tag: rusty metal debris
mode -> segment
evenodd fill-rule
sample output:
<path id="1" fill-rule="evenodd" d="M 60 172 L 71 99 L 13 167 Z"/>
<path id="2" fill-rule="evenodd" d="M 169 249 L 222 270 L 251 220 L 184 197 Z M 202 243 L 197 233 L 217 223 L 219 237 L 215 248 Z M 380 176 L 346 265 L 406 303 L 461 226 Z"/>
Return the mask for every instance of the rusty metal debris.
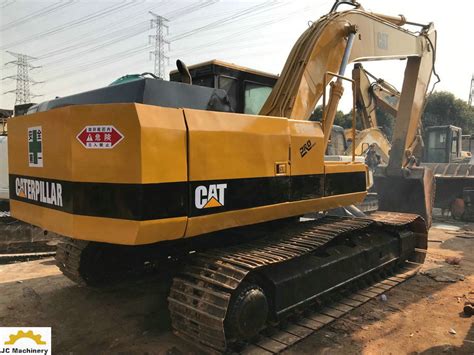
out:
<path id="1" fill-rule="evenodd" d="M 445 260 L 446 263 L 452 265 L 459 265 L 461 262 L 461 258 L 459 257 L 449 256 L 451 257 L 446 257 Z"/>

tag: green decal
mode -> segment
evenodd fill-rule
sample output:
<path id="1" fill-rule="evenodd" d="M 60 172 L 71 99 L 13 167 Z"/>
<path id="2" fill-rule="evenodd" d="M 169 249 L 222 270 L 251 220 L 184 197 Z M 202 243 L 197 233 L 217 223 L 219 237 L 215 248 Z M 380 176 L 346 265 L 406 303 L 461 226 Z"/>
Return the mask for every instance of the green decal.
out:
<path id="1" fill-rule="evenodd" d="M 28 129 L 28 144 L 29 162 L 29 166 L 41 167 L 43 166 L 42 143 L 42 132 L 41 127 L 34 127 Z"/>

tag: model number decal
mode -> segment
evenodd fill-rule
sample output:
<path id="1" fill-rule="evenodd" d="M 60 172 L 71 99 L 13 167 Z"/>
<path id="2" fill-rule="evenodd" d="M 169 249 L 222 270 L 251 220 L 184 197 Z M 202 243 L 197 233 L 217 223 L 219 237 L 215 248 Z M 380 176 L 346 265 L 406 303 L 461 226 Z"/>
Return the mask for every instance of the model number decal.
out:
<path id="1" fill-rule="evenodd" d="M 316 144 L 310 141 L 312 140 L 308 140 L 304 145 L 299 148 L 300 153 L 301 157 L 304 157 L 315 145 Z"/>
<path id="2" fill-rule="evenodd" d="M 195 192 L 195 207 L 198 209 L 217 207 L 222 207 L 225 203 L 225 191 L 227 187 L 227 184 L 213 184 L 209 185 L 201 185 L 196 187 Z"/>

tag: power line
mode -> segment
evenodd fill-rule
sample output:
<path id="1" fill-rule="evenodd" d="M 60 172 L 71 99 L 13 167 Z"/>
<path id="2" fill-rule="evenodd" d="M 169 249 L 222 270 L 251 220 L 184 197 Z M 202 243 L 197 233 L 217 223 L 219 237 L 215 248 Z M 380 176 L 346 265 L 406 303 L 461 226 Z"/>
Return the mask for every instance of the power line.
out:
<path id="1" fill-rule="evenodd" d="M 0 8 L 4 8 L 15 3 L 17 1 L 15 0 L 11 0 L 13 1 L 7 0 L 3 1 L 0 5 Z"/>
<path id="2" fill-rule="evenodd" d="M 3 94 L 15 93 L 15 105 L 21 104 L 30 103 L 33 97 L 42 96 L 38 95 L 31 94 L 30 90 L 30 86 L 39 83 L 29 77 L 29 70 L 39 68 L 30 64 L 30 61 L 36 59 L 36 58 L 24 54 L 13 52 L 8 51 L 8 53 L 16 58 L 16 61 L 10 61 L 4 65 L 13 64 L 17 66 L 17 74 L 13 76 L 8 76 L 1 79 L 16 79 L 16 89 L 5 92 Z"/>
<path id="3" fill-rule="evenodd" d="M 269 7 L 275 6 L 275 1 L 269 1 L 247 8 L 222 19 L 217 20 L 200 27 L 196 28 L 180 34 L 170 37 L 169 41 L 173 42 L 193 35 L 197 33 L 205 31 L 219 27 L 226 24 L 234 22 L 239 19 L 246 16 L 250 15 L 254 15 L 265 10 Z"/>
<path id="4" fill-rule="evenodd" d="M 149 13 L 154 17 L 151 21 L 151 29 L 155 28 L 155 35 L 150 35 L 149 37 L 150 43 L 153 39 L 154 45 L 154 50 L 149 53 L 154 56 L 154 74 L 160 78 L 164 78 L 165 74 L 165 61 L 169 62 L 169 58 L 165 54 L 165 45 L 167 45 L 169 51 L 169 46 L 170 42 L 165 39 L 164 34 L 165 29 L 168 35 L 168 26 L 166 23 L 170 21 L 162 16 L 156 14 L 150 11 Z"/>
<path id="5" fill-rule="evenodd" d="M 133 25 L 126 27 L 122 27 L 117 30 L 107 33 L 101 35 L 91 39 L 86 35 L 80 38 L 89 38 L 84 40 L 70 43 L 68 46 L 60 47 L 56 47 L 56 49 L 46 52 L 38 57 L 39 60 L 47 59 L 53 57 L 70 52 L 74 52 L 78 49 L 83 49 L 93 44 L 98 44 L 105 40 L 111 39 L 118 38 L 124 34 L 128 34 L 133 33 L 137 30 L 140 29 L 144 31 L 149 31 L 149 21 L 142 21 L 142 22 L 133 24 Z M 60 59 L 61 61 L 70 57 L 64 57 Z M 45 66 L 52 64 L 48 62 L 47 64 L 42 64 Z M 77 54 L 73 54 L 74 57 Z"/>
<path id="6" fill-rule="evenodd" d="M 60 74 L 48 78 L 48 82 L 80 74 L 94 70 L 107 65 L 113 64 L 138 55 L 146 50 L 152 49 L 152 46 L 138 46 L 120 52 L 112 54 L 92 62 L 82 63 L 78 65 L 70 65 L 66 68 L 62 69 Z M 219 21 L 214 21 L 205 26 L 201 26 L 197 32 L 214 29 L 238 20 L 244 17 L 247 18 L 252 17 L 261 12 L 268 14 L 267 7 L 278 7 L 282 5 L 273 1 L 268 1 L 265 3 L 247 8 L 234 13 L 230 16 L 227 16 Z M 285 18 L 281 18 L 265 22 L 265 25 L 269 25 L 279 20 L 280 21 Z M 237 35 L 241 35 L 241 33 L 246 28 L 241 26 Z M 248 28 L 255 29 L 259 27 L 259 24 L 250 26 Z M 208 2 L 212 4 L 215 1 L 209 1 L 199 5 L 205 6 Z M 189 5 L 188 7 L 181 9 L 181 14 L 183 9 L 187 9 L 189 13 L 191 10 Z M 224 36 L 228 38 L 235 34 Z M 168 18 L 168 14 L 173 14 L 173 12 L 164 15 Z M 186 37 L 192 34 L 187 33 Z"/>
<path id="7" fill-rule="evenodd" d="M 152 28 L 156 29 L 156 34 L 149 37 L 149 38 L 154 40 L 154 50 L 149 53 L 154 56 L 154 74 L 163 79 L 165 75 L 165 61 L 169 62 L 169 58 L 165 54 L 165 45 L 167 45 L 169 50 L 170 41 L 166 40 L 164 36 L 164 29 L 168 33 L 168 26 L 165 24 L 170 21 L 162 16 L 149 12 L 154 18 L 152 21 Z M 208 30 L 236 20 L 237 19 L 250 13 L 255 14 L 258 10 L 261 11 L 269 6 L 273 6 L 273 2 L 267 2 L 246 9 L 230 16 L 190 31 L 179 36 L 174 37 L 174 40 L 178 40 L 199 32 L 204 30 Z"/>
<path id="8" fill-rule="evenodd" d="M 0 47 L 1 50 L 17 46 L 18 44 L 24 45 L 33 41 L 39 39 L 50 36 L 81 25 L 94 21 L 98 19 L 109 15 L 112 13 L 124 10 L 126 8 L 136 5 L 135 3 L 126 2 L 122 2 L 117 5 L 111 6 L 93 13 L 75 20 L 59 26 L 57 26 L 51 29 L 28 37 L 23 39 L 12 42 Z"/>
<path id="9" fill-rule="evenodd" d="M 124 40 L 134 37 L 144 32 L 142 26 L 134 25 L 127 29 L 127 31 L 119 31 L 125 33 L 120 37 L 118 37 L 105 42 L 99 43 L 96 46 L 92 47 L 89 46 L 84 48 L 80 51 L 76 51 L 66 56 L 44 63 L 43 62 L 43 66 L 48 67 L 52 67 L 52 66 L 69 60 L 70 59 L 79 58 L 83 55 L 95 52 L 95 51 L 102 50 L 105 48 L 113 45 L 123 41 Z"/>
<path id="10" fill-rule="evenodd" d="M 62 1 L 58 4 L 53 4 L 49 6 L 45 7 L 41 9 L 14 21 L 8 23 L 0 27 L 0 31 L 10 30 L 20 25 L 33 19 L 36 19 L 40 17 L 48 15 L 54 12 L 64 8 L 73 4 L 77 1 L 71 0 L 63 3 Z"/>
<path id="11" fill-rule="evenodd" d="M 120 55 L 119 59 L 113 58 L 109 58 L 109 61 L 99 65 L 98 66 L 106 66 L 110 69 L 112 67 L 108 64 L 112 63 L 116 64 L 129 58 L 143 54 L 144 50 L 143 48 L 140 48 L 134 52 L 130 52 L 126 55 Z M 240 50 L 242 48 L 252 50 L 250 49 L 256 48 L 253 54 L 259 53 L 260 56 L 260 51 L 263 47 L 262 43 L 258 42 L 250 45 L 246 44 L 239 46 L 232 46 L 230 49 Z M 91 71 L 96 70 L 97 66 L 93 66 L 95 67 L 89 67 L 72 74 L 61 75 L 57 77 L 49 79 L 47 80 L 56 80 L 73 75 L 84 74 Z M 48 95 L 53 95 L 55 96 L 57 92 L 61 92 L 62 89 L 70 88 L 70 83 L 56 89 L 53 91 L 48 92 Z M 84 82 L 90 83 L 90 79 L 86 78 L 88 79 L 80 80 L 78 81 L 74 80 L 75 84 L 86 83 Z M 106 77 L 106 75 L 110 70 L 102 72 L 101 73 L 101 77 Z M 116 70 L 121 67 L 114 66 L 112 71 L 118 71 Z M 273 52 L 266 50 L 264 54 L 272 54 Z M 271 44 L 271 41 L 267 41 L 266 44 Z M 210 51 L 205 53 L 211 53 Z M 246 53 L 245 56 L 249 56 Z M 233 57 L 236 58 L 236 56 Z M 112 81 L 112 79 L 109 80 Z"/>
<path id="12" fill-rule="evenodd" d="M 121 60 L 125 54 L 125 58 L 135 55 L 141 51 L 151 48 L 148 46 L 138 46 L 112 55 L 90 63 L 83 63 L 79 65 L 71 65 L 62 70 L 63 74 L 48 78 L 48 82 L 54 80 L 75 74 L 79 71 L 93 66 L 93 69 L 103 65 L 109 64 Z M 189 5 L 171 12 L 169 14 L 171 14 L 170 18 L 174 19 L 188 14 L 208 6 L 215 4 L 218 0 L 207 0 L 193 5 Z M 114 44 L 126 38 L 126 36 L 117 40 L 106 43 L 106 46 Z M 46 58 L 50 55 L 44 55 L 39 58 Z M 74 57 L 83 59 L 75 53 Z M 100 49 L 98 44 L 93 50 Z M 71 73 L 66 72 L 70 69 L 75 71 Z M 149 30 L 149 26 L 146 26 L 147 29 L 142 32 Z M 57 67 L 55 67 L 53 71 L 57 72 Z M 134 35 L 139 34 L 138 30 Z M 79 47 L 84 47 L 84 43 Z M 59 52 L 56 52 L 51 54 L 54 55 Z M 165 16 L 168 18 L 168 12 Z M 85 48 L 82 52 L 86 52 Z M 63 61 L 64 57 L 60 60 Z M 131 31 L 125 31 L 129 33 Z"/>
<path id="13" fill-rule="evenodd" d="M 220 0 L 207 0 L 203 1 L 200 1 L 196 3 L 180 8 L 170 12 L 165 15 L 170 21 L 172 21 L 179 17 L 180 18 L 191 13 L 204 8 L 208 6 L 212 5 L 218 2 Z"/>
<path id="14" fill-rule="evenodd" d="M 124 22 L 129 23 L 133 20 L 138 19 L 143 19 L 143 14 L 146 10 L 141 8 L 133 12 L 129 12 L 126 14 L 126 18 L 115 16 L 112 21 L 103 26 L 93 28 L 89 31 L 84 32 L 74 38 L 70 38 L 65 44 L 69 45 L 66 47 L 63 46 L 64 43 L 59 43 L 55 42 L 46 53 L 38 58 L 42 59 L 61 54 L 68 51 L 71 51 L 77 48 L 82 48 L 87 45 L 94 44 L 99 40 L 111 38 L 117 33 L 122 31 L 126 31 L 127 28 L 124 28 Z M 145 20 L 134 24 L 135 25 L 143 24 L 145 31 L 149 30 L 149 20 Z M 160 4 L 149 9 L 148 10 L 154 11 L 163 5 L 161 2 Z M 116 31 L 109 32 L 114 29 Z M 99 36 L 93 36 L 99 34 Z"/>
<path id="15" fill-rule="evenodd" d="M 91 71 L 103 66 L 119 62 L 131 57 L 141 54 L 146 50 L 152 49 L 152 45 L 146 46 L 139 46 L 117 53 L 112 54 L 97 61 L 90 63 L 85 63 L 81 65 L 77 66 L 71 66 L 63 70 L 61 74 L 47 78 L 48 82 L 54 81 L 60 79 L 71 76 Z M 72 70 L 72 72 L 68 72 L 68 70 Z"/>
<path id="16" fill-rule="evenodd" d="M 62 78 L 74 75 L 83 73 L 87 71 L 95 70 L 100 67 L 106 65 L 121 61 L 134 55 L 139 54 L 143 54 L 147 50 L 151 49 L 153 46 L 145 45 L 140 46 L 125 50 L 124 51 L 112 54 L 97 61 L 90 63 L 85 63 L 81 65 L 77 66 L 73 66 L 66 68 L 73 71 L 69 72 L 65 68 L 65 72 L 55 76 L 47 78 L 48 82 Z"/>
<path id="17" fill-rule="evenodd" d="M 100 60 L 93 63 L 87 63 L 82 65 L 78 67 L 70 67 L 75 71 L 63 73 L 53 77 L 48 77 L 48 82 L 54 81 L 63 78 L 86 73 L 95 70 L 100 67 L 106 66 L 117 63 L 129 58 L 142 54 L 147 50 L 153 48 L 151 44 L 147 46 L 140 46 L 136 47 L 117 53 L 108 56 Z M 246 44 L 242 44 L 241 47 L 246 48 L 251 48 Z M 255 46 L 260 46 L 262 43 L 256 43 Z M 237 46 L 233 46 L 232 48 L 237 48 Z"/>
<path id="18" fill-rule="evenodd" d="M 191 48 L 187 48 L 184 50 L 176 52 L 172 52 L 172 57 L 186 55 L 193 52 L 197 52 L 203 49 L 207 49 L 217 44 L 224 43 L 229 43 L 230 38 L 235 45 L 235 41 L 238 37 L 241 42 L 245 38 L 249 37 L 254 40 L 255 36 L 255 30 L 260 29 L 266 27 L 275 23 L 280 23 L 293 16 L 302 12 L 300 10 L 296 10 L 278 18 L 273 18 L 267 21 L 243 27 L 239 27 L 239 31 L 228 34 L 217 39 L 213 41 L 207 42 Z"/>
<path id="19" fill-rule="evenodd" d="M 87 34 L 82 36 L 82 38 L 88 38 L 88 39 L 77 42 L 65 47 L 56 48 L 44 54 L 39 57 L 40 60 L 70 52 L 72 52 L 72 54 L 42 65 L 47 66 L 65 61 L 69 59 L 80 58 L 80 54 L 87 54 L 118 43 L 133 37 L 141 33 L 147 32 L 150 29 L 148 21 L 143 21 L 124 28 L 121 26 L 118 30 L 103 34 L 97 37 L 91 39 Z M 206 0 L 180 8 L 169 13 L 172 16 L 164 15 L 171 20 L 181 17 L 198 10 L 216 3 L 219 0 Z M 134 17 L 127 16 L 127 22 Z M 123 20 L 119 20 L 118 24 L 123 25 Z M 94 48 L 88 48 L 88 46 L 92 45 L 95 44 Z M 74 52 L 78 49 L 82 50 L 79 52 Z M 110 29 L 110 25 L 108 25 L 106 29 Z M 155 7 L 148 11 L 151 11 L 157 7 Z M 143 13 L 142 9 L 139 13 Z M 93 31 L 97 33 L 101 31 Z M 142 17 L 142 15 L 136 17 Z"/>

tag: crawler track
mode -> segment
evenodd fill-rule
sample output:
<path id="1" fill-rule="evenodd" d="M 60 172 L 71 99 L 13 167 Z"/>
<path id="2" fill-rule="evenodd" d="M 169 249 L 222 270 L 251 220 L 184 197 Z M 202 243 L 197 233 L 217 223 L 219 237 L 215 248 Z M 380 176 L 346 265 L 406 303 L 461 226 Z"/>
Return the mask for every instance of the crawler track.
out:
<path id="1" fill-rule="evenodd" d="M 422 226 L 423 221 L 413 215 L 394 213 L 376 213 L 370 218 L 352 218 L 330 217 L 293 226 L 271 236 L 241 245 L 198 253 L 187 261 L 179 276 L 174 279 L 168 300 L 173 327 L 177 335 L 202 347 L 208 352 L 225 352 L 239 347 L 239 341 L 228 337 L 226 333 L 226 315 L 238 288 L 258 271 L 270 265 L 289 262 L 305 256 L 323 251 L 327 247 L 345 243 L 345 236 L 357 234 L 357 238 L 362 239 L 372 231 L 390 231 L 401 236 L 407 233 L 414 233 L 419 235 L 415 248 L 411 252 L 413 261 L 420 262 L 424 261 L 424 252 L 418 253 L 415 249 L 426 249 L 426 229 Z M 374 289 L 368 289 L 365 295 L 357 293 L 357 298 L 346 302 L 344 309 L 335 308 L 330 314 L 323 313 L 299 322 L 293 323 L 290 330 L 275 336 L 281 340 L 267 337 L 251 346 L 264 351 L 278 352 L 332 320 L 350 310 L 351 305 L 356 306 L 370 299 L 369 295 L 375 296 Z M 364 270 L 355 277 L 351 277 L 333 287 L 311 297 L 292 308 L 291 315 L 299 314 L 315 304 L 320 304 L 321 300 L 338 294 L 341 289 L 353 287 L 359 283 L 392 271 L 406 261 L 393 258 L 385 261 L 375 268 Z M 286 315 L 270 321 L 267 328 L 285 322 L 290 317 Z"/>
<path id="2" fill-rule="evenodd" d="M 129 248 L 110 244 L 92 242 L 67 238 L 62 238 L 57 247 L 56 260 L 57 265 L 64 275 L 79 285 L 87 286 L 100 287 L 112 284 L 117 281 L 131 275 L 138 276 L 153 269 L 153 265 L 145 263 L 150 259 L 148 254 L 142 252 L 144 249 Z"/>
<path id="3" fill-rule="evenodd" d="M 410 263 L 399 269 L 399 272 L 379 282 L 375 282 L 370 286 L 356 291 L 351 294 L 336 301 L 314 309 L 307 309 L 304 313 L 296 314 L 292 317 L 284 325 L 277 328 L 272 328 L 265 331 L 253 342 L 241 345 L 239 353 L 250 355 L 250 354 L 257 355 L 277 354 L 289 348 L 299 342 L 348 313 L 367 302 L 384 293 L 415 275 L 419 269 L 419 265 Z M 208 348 L 203 351 L 214 352 L 214 349 Z"/>
<path id="4" fill-rule="evenodd" d="M 173 329 L 177 335 L 210 352 L 220 353 L 228 351 L 239 352 L 275 353 L 283 350 L 354 308 L 406 279 L 413 271 L 402 269 L 402 273 L 392 276 L 407 264 L 418 265 L 424 261 L 427 244 L 427 232 L 423 220 L 416 215 L 375 212 L 370 218 L 326 217 L 316 220 L 283 225 L 276 232 L 273 228 L 267 235 L 243 243 L 196 252 L 180 259 L 181 270 L 173 271 L 174 277 L 168 300 Z M 102 286 L 102 282 L 131 271 L 136 275 L 145 270 L 143 261 L 154 255 L 154 249 L 145 248 L 134 253 L 129 250 L 104 244 L 65 238 L 58 246 L 56 257 L 58 266 L 67 277 L 81 285 Z M 269 313 L 255 329 L 252 337 L 243 338 L 229 330 L 235 322 L 229 319 L 241 291 L 254 284 L 268 296 Z M 141 255 L 146 250 L 153 252 Z M 289 288 L 288 280 L 293 283 Z"/>
<path id="5" fill-rule="evenodd" d="M 81 255 L 84 249 L 89 243 L 86 241 L 70 239 L 71 238 L 63 238 L 57 247 L 56 256 L 56 263 L 59 268 L 63 274 L 76 283 L 83 286 L 87 284 L 85 280 L 80 276 Z"/>

